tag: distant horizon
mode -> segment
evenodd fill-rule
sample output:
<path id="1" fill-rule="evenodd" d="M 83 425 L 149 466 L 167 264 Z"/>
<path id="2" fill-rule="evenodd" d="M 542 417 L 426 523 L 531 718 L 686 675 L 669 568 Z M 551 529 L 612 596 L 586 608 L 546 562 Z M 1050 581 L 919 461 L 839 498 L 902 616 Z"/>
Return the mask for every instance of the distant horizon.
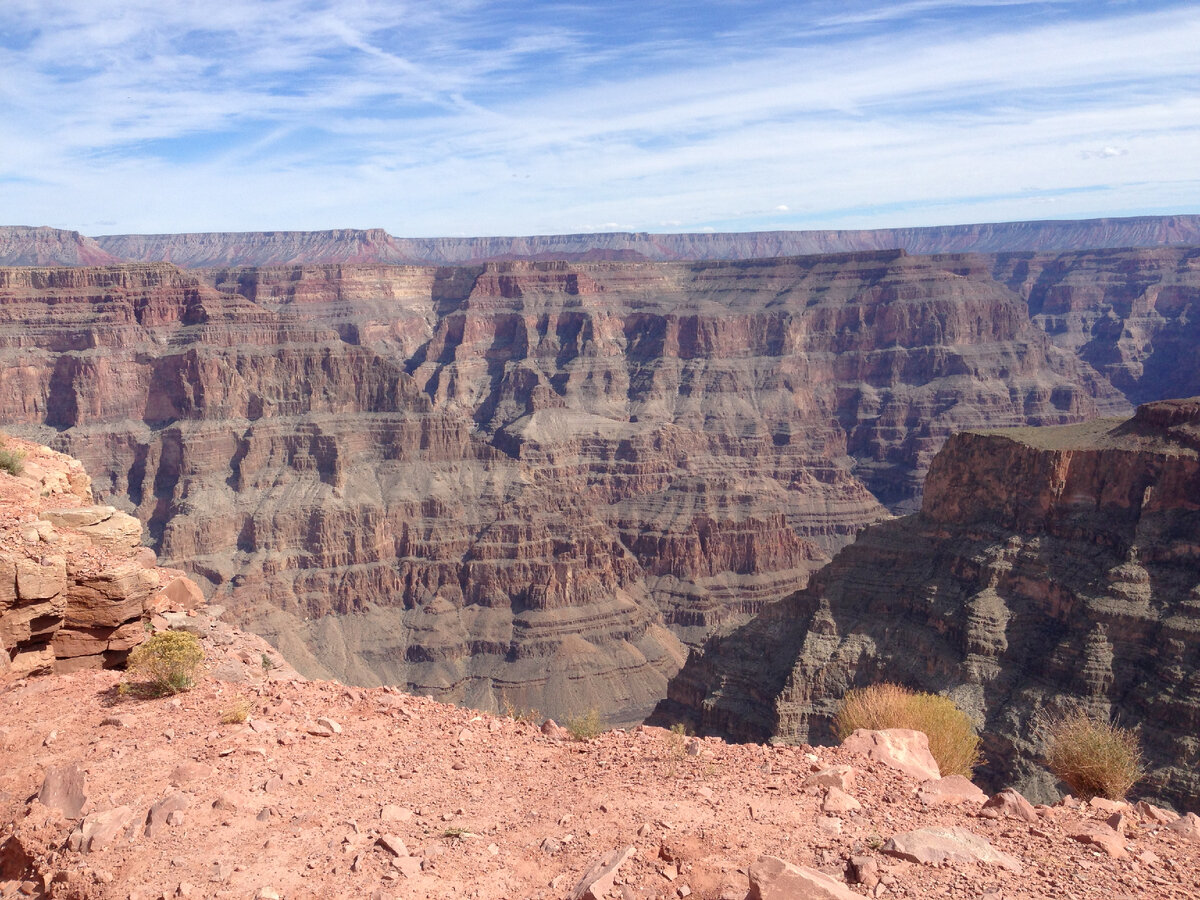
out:
<path id="1" fill-rule="evenodd" d="M 769 0 L 618 0 L 596 5 L 564 0 L 450 0 L 437 4 L 398 4 L 383 0 L 238 0 L 202 5 L 130 0 L 8 0 L 0 6 L 0 109 L 0 220 L 39 222 L 84 234 L 151 234 L 325 230 L 325 222 L 370 221 L 393 235 L 444 237 L 605 233 L 676 233 L 849 230 L 1177 214 L 1180 208 L 1200 208 L 1200 5 L 1179 0 L 812 0 L 785 5 Z"/>
<path id="2" fill-rule="evenodd" d="M 404 240 L 472 239 L 611 235 L 698 235 L 806 232 L 817 233 L 829 232 L 892 231 L 926 229 L 946 229 L 1026 224 L 1071 223 L 1139 219 L 1200 218 L 1200 212 L 1168 212 L 1125 215 L 1105 215 L 1074 218 L 1049 218 L 959 222 L 927 225 L 894 225 L 865 228 L 822 228 L 818 227 L 714 230 L 618 230 L 565 232 L 415 235 L 394 233 L 381 226 L 339 225 L 315 228 L 287 228 L 204 230 L 187 230 L 160 232 L 87 232 L 46 224 L 7 223 L 0 228 L 47 228 L 76 233 L 89 238 L 113 237 L 130 235 L 147 236 L 197 234 L 303 234 L 308 233 L 384 231 L 388 236 Z"/>

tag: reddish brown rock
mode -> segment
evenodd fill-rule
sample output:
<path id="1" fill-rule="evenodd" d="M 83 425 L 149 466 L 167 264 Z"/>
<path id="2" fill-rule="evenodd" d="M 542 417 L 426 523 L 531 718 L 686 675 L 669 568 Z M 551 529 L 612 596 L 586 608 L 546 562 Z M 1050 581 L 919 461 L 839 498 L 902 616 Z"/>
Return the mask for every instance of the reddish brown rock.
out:
<path id="1" fill-rule="evenodd" d="M 860 896 L 845 885 L 830 876 L 811 868 L 794 865 L 776 857 L 761 855 L 749 869 L 750 889 L 745 900 L 854 900 Z"/>
<path id="2" fill-rule="evenodd" d="M 86 775 L 78 763 L 72 763 L 64 766 L 53 766 L 48 768 L 37 798 L 39 802 L 46 806 L 59 811 L 69 820 L 80 816 L 87 802 Z"/>
<path id="3" fill-rule="evenodd" d="M 1017 790 L 1009 788 L 989 798 L 981 810 L 980 815 L 987 818 L 1010 818 L 1032 823 L 1038 822 L 1039 818 L 1035 809 Z"/>
<path id="4" fill-rule="evenodd" d="M 1096 847 L 1104 851 L 1108 856 L 1119 859 L 1125 859 L 1128 855 L 1122 835 L 1108 825 L 1096 822 L 1085 822 L 1068 832 L 1067 836 L 1073 840 Z"/>
<path id="5" fill-rule="evenodd" d="M 930 827 L 895 835 L 886 842 L 881 849 L 883 853 L 911 861 L 934 866 L 959 863 L 978 863 L 1002 867 L 1010 871 L 1020 873 L 1024 868 L 1020 860 L 1008 854 L 995 850 L 988 841 L 963 828 L 955 827 Z"/>
<path id="6" fill-rule="evenodd" d="M 941 778 L 938 764 L 929 751 L 928 737 L 921 732 L 905 729 L 889 729 L 878 731 L 858 729 L 842 742 L 842 748 L 848 752 L 860 754 L 920 780 Z"/>
<path id="7" fill-rule="evenodd" d="M 636 852 L 633 846 L 615 849 L 596 861 L 580 879 L 571 893 L 571 900 L 605 900 L 614 885 L 615 879 L 621 866 Z"/>
<path id="8" fill-rule="evenodd" d="M 921 783 L 918 795 L 922 801 L 932 806 L 968 803 L 985 803 L 988 799 L 986 794 L 972 782 L 963 776 L 953 775 Z"/>
<path id="9" fill-rule="evenodd" d="M 1184 837 L 1194 841 L 1200 841 L 1200 817 L 1194 813 L 1189 812 L 1167 826 L 1172 831 Z"/>

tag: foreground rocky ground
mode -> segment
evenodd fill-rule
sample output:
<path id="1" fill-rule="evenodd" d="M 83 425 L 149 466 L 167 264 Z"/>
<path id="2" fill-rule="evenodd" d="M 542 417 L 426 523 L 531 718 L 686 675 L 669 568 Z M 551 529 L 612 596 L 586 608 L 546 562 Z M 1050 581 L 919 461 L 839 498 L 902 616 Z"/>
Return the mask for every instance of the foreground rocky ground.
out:
<path id="1" fill-rule="evenodd" d="M 456 708 L 387 688 L 360 689 L 313 681 L 247 661 L 234 682 L 205 675 L 194 690 L 173 698 L 131 699 L 118 691 L 121 672 L 93 671 L 9 681 L 0 686 L 0 896 L 100 897 L 571 897 L 592 865 L 614 850 L 624 857 L 606 894 L 602 878 L 593 896 L 746 898 L 752 880 L 771 876 L 764 854 L 830 875 L 829 893 L 773 893 L 763 884 L 761 896 L 990 897 L 1195 897 L 1200 890 L 1200 822 L 1149 808 L 1068 802 L 1035 810 L 1008 803 L 982 810 L 983 796 L 939 804 L 939 791 L 970 794 L 956 778 L 927 783 L 848 749 L 735 745 L 644 727 L 579 742 L 530 722 Z M 991 845 L 974 851 L 993 862 L 915 863 L 894 856 L 907 831 L 962 828 Z M 239 639 L 228 627 L 200 615 L 208 646 L 232 675 L 225 651 Z M 241 700 L 250 713 L 247 722 L 221 724 Z"/>

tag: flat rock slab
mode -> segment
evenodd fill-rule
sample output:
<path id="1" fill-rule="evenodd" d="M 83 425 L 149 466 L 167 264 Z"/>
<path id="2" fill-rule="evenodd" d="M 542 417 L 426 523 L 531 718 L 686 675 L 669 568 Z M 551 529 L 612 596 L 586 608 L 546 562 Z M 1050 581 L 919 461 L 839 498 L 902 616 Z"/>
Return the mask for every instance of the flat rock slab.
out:
<path id="1" fill-rule="evenodd" d="M 836 879 L 814 869 L 793 865 L 777 857 L 760 856 L 751 867 L 749 874 L 751 888 L 745 900 L 860 900 L 861 896 Z"/>
<path id="2" fill-rule="evenodd" d="M 939 766 L 929 751 L 928 738 L 924 733 L 908 729 L 890 729 L 875 731 L 858 729 L 843 741 L 842 748 L 850 752 L 862 754 L 873 760 L 903 772 L 921 781 L 941 778 Z"/>
<path id="3" fill-rule="evenodd" d="M 1184 837 L 1194 841 L 1200 842 L 1200 816 L 1190 812 L 1171 823 L 1168 828 L 1172 831 Z"/>
<path id="4" fill-rule="evenodd" d="M 52 766 L 48 768 L 38 797 L 39 802 L 48 807 L 58 810 L 68 819 L 79 818 L 87 800 L 85 772 L 76 762 L 64 766 Z"/>
<path id="5" fill-rule="evenodd" d="M 1035 809 L 1017 790 L 1009 788 L 1002 791 L 987 800 L 980 812 L 981 817 L 994 819 L 1005 818 L 1010 818 L 1031 823 L 1039 822 L 1039 818 Z"/>
<path id="6" fill-rule="evenodd" d="M 599 860 L 585 873 L 575 887 L 571 895 L 571 900 L 604 900 L 614 886 L 615 878 L 621 865 L 636 852 L 633 846 L 614 849 Z"/>
<path id="7" fill-rule="evenodd" d="M 1126 858 L 1128 854 L 1124 846 L 1124 838 L 1115 830 L 1106 824 L 1087 822 L 1070 832 L 1067 836 L 1073 840 L 1099 848 L 1112 858 L 1121 859 Z"/>
<path id="8" fill-rule="evenodd" d="M 887 841 L 881 849 L 883 853 L 913 862 L 937 866 L 947 864 L 980 863 L 999 866 L 1019 874 L 1024 868 L 1020 860 L 993 848 L 987 840 L 961 827 L 930 827 L 895 835 Z"/>
<path id="9" fill-rule="evenodd" d="M 964 776 L 952 775 L 940 779 L 927 781 L 920 786 L 919 797 L 922 801 L 931 806 L 960 804 L 965 803 L 985 803 L 988 799 L 987 794 Z"/>

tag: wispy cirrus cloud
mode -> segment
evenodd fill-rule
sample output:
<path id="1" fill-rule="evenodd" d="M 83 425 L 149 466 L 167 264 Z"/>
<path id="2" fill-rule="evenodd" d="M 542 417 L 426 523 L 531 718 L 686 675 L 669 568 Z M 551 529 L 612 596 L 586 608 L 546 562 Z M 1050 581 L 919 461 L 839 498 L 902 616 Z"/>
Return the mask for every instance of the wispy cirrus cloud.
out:
<path id="1" fill-rule="evenodd" d="M 1040 217 L 1117 214 L 1200 207 L 1200 12 L 1193 4 L 914 0 L 910 2 L 716 3 L 612 4 L 286 0 L 210 4 L 8 0 L 0 10 L 0 182 L 0 220 L 79 227 L 85 222 L 112 221 L 115 231 L 224 230 L 381 225 L 398 234 L 516 233 L 587 230 L 588 223 L 625 223 L 639 229 L 847 227 Z"/>

